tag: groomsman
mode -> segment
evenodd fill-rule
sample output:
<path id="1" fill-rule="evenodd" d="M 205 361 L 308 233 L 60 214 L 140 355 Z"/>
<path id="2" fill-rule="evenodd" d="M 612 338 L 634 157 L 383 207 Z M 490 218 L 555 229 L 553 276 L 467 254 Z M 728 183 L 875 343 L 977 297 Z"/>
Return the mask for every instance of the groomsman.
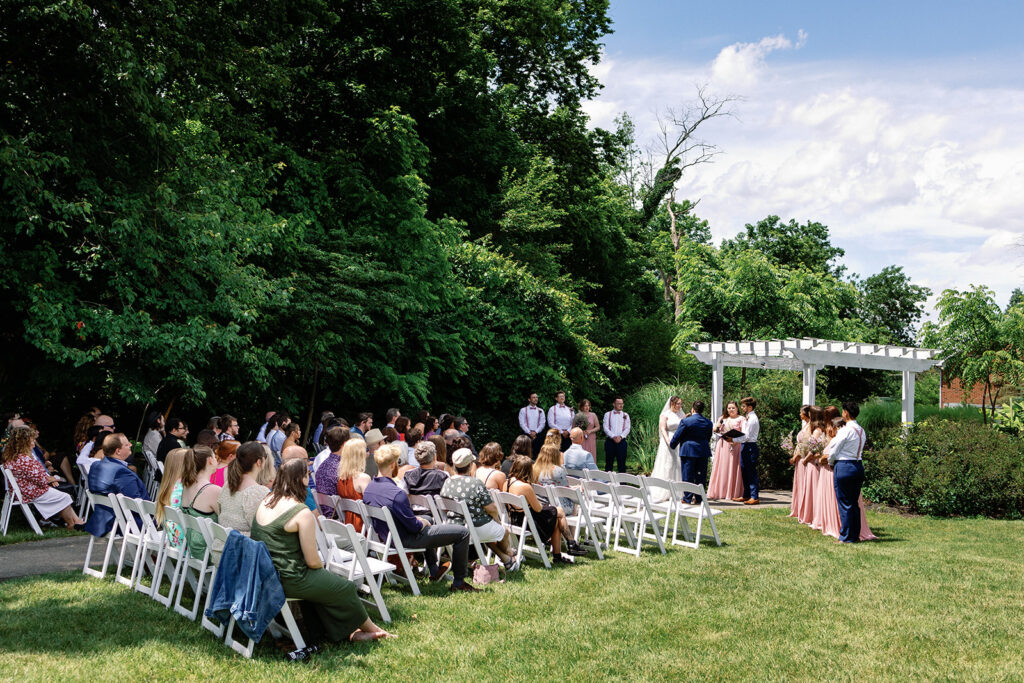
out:
<path id="1" fill-rule="evenodd" d="M 538 405 L 539 401 L 538 394 L 534 392 L 529 395 L 528 404 L 519 411 L 519 424 L 522 432 L 531 438 L 534 460 L 536 458 L 543 443 L 543 437 L 546 420 L 544 412 Z"/>
<path id="2" fill-rule="evenodd" d="M 551 428 L 558 429 L 561 433 L 561 438 L 560 451 L 563 452 L 571 446 L 571 441 L 569 437 L 569 433 L 573 426 L 573 419 L 575 414 L 572 408 L 565 404 L 566 397 L 564 391 L 558 391 L 555 396 L 556 403 L 549 408 L 547 416 L 547 421 Z"/>
<path id="3" fill-rule="evenodd" d="M 757 465 L 759 457 L 759 447 L 757 442 L 760 430 L 758 417 L 755 412 L 756 400 L 751 397 L 744 397 L 740 403 L 745 419 L 744 435 L 735 438 L 726 440 L 736 443 L 741 443 L 741 472 L 744 489 L 744 496 L 740 498 L 733 498 L 734 502 L 743 502 L 748 505 L 754 505 L 759 504 L 759 479 L 757 471 Z"/>
<path id="4" fill-rule="evenodd" d="M 695 401 L 692 405 L 692 413 L 681 421 L 669 445 L 671 450 L 682 444 L 679 452 L 681 463 L 682 481 L 706 486 L 707 468 L 708 460 L 711 456 L 710 441 L 713 429 L 712 422 L 702 415 L 706 407 L 702 401 Z M 683 500 L 688 504 L 697 504 L 701 502 L 700 496 L 686 493 Z"/>
<path id="5" fill-rule="evenodd" d="M 617 472 L 622 473 L 626 472 L 627 442 L 626 438 L 630 432 L 631 424 L 629 414 L 623 411 L 623 401 L 622 397 L 616 397 L 613 403 L 613 410 L 605 413 L 603 417 L 603 430 L 607 438 L 605 443 L 606 471 L 611 471 L 615 463 Z"/>
<path id="6" fill-rule="evenodd" d="M 860 518 L 859 499 L 865 475 L 862 460 L 862 456 L 866 438 L 864 430 L 856 421 L 860 409 L 856 402 L 843 402 L 843 417 L 846 423 L 826 447 L 825 451 L 834 470 L 834 487 L 840 519 L 840 530 L 839 541 L 845 543 L 854 543 L 859 541 L 860 531 Z"/>

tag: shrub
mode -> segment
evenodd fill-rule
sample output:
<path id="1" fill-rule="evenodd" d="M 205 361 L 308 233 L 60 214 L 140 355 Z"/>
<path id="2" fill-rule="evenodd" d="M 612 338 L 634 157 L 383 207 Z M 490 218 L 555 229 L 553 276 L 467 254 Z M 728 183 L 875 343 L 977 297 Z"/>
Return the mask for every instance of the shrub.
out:
<path id="1" fill-rule="evenodd" d="M 696 400 L 703 400 L 706 404 L 710 404 L 710 398 L 706 392 L 690 384 L 674 384 L 663 382 L 654 382 L 645 385 L 624 399 L 625 409 L 630 415 L 632 423 L 628 444 L 628 450 L 631 462 L 640 473 L 649 474 L 653 468 L 658 448 L 658 419 L 668 397 L 672 395 L 679 395 L 683 402 L 684 410 L 688 411 L 691 403 Z"/>
<path id="2" fill-rule="evenodd" d="M 890 430 L 875 439 L 876 445 L 865 456 L 866 483 L 863 495 L 870 500 L 907 507 L 914 512 L 936 516 L 966 516 L 981 515 L 998 518 L 1018 519 L 1024 517 L 1024 449 L 1018 439 L 974 422 L 932 419 L 907 427 L 905 437 L 900 429 Z"/>
<path id="3" fill-rule="evenodd" d="M 888 428 L 897 427 L 902 424 L 902 407 L 899 401 L 875 399 L 862 404 L 860 413 L 857 422 L 870 433 L 876 433 Z M 980 410 L 974 406 L 940 408 L 936 405 L 916 404 L 915 409 L 915 420 L 920 421 L 935 417 L 958 421 L 983 422 Z"/>

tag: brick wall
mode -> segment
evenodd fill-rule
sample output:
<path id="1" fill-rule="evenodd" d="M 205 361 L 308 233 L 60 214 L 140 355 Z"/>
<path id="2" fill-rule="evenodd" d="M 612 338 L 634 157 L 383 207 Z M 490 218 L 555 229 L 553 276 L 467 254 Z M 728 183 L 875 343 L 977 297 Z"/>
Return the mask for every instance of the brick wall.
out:
<path id="1" fill-rule="evenodd" d="M 972 387 L 970 392 L 965 392 L 960 382 L 959 378 L 954 378 L 947 384 L 944 380 L 941 385 L 941 393 L 940 404 L 944 407 L 950 405 L 969 405 L 981 407 L 983 401 L 984 384 L 978 382 Z"/>

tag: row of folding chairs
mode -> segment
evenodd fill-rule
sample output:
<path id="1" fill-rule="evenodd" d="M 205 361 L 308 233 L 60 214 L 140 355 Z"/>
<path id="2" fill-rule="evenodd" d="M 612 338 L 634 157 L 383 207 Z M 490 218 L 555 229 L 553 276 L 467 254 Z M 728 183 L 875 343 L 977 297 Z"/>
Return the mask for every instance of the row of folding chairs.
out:
<path id="1" fill-rule="evenodd" d="M 13 512 L 15 506 L 19 507 L 24 515 L 31 529 L 38 535 L 43 536 L 43 532 L 30 503 L 24 501 L 21 491 L 13 474 L 6 466 L 0 465 L 0 469 L 3 473 L 3 477 L 0 481 L 0 487 L 6 481 L 6 490 L 3 501 L 2 509 L 0 509 L 0 526 L 3 536 L 6 536 Z"/>

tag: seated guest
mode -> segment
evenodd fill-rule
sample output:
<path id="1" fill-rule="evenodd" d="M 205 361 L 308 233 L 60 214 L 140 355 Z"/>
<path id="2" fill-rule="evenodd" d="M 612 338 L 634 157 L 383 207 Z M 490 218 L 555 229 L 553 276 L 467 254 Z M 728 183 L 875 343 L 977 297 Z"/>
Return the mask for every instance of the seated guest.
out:
<path id="1" fill-rule="evenodd" d="M 182 475 L 182 512 L 196 518 L 207 518 L 217 523 L 219 516 L 218 498 L 222 489 L 209 481 L 216 470 L 217 461 L 213 451 L 209 446 L 197 445 L 194 449 L 189 449 L 191 457 L 186 456 Z M 202 534 L 192 532 L 187 534 L 188 548 L 194 559 L 201 559 L 205 553 L 206 544 Z"/>
<path id="2" fill-rule="evenodd" d="M 561 540 L 566 527 L 564 511 L 559 507 L 541 503 L 533 489 L 533 461 L 525 456 L 517 456 L 512 466 L 506 486 L 506 491 L 515 495 L 523 495 L 531 509 L 542 543 L 550 544 L 554 563 L 572 564 L 571 560 L 563 557 L 561 551 Z M 522 525 L 525 513 L 510 506 L 509 513 L 511 522 L 515 525 Z M 572 555 L 583 555 L 587 552 L 568 539 L 568 553 Z"/>
<path id="3" fill-rule="evenodd" d="M 123 434 L 115 433 L 104 437 L 102 448 L 104 457 L 91 465 L 88 477 L 88 487 L 91 492 L 102 495 L 112 494 L 123 494 L 128 497 L 150 500 L 144 484 L 137 474 L 131 471 L 125 462 L 132 454 L 131 444 Z M 114 515 L 109 506 L 97 505 L 86 523 L 85 530 L 95 536 L 104 536 L 109 532 L 114 522 Z"/>
<path id="4" fill-rule="evenodd" d="M 365 435 L 373 426 L 373 416 L 372 412 L 362 412 L 357 416 L 355 425 L 350 430 L 353 435 L 365 436 Z"/>
<path id="5" fill-rule="evenodd" d="M 502 461 L 501 468 L 502 472 L 507 476 L 516 457 L 520 456 L 529 457 L 532 463 L 533 457 L 533 440 L 526 434 L 520 434 L 514 441 L 510 454 Z"/>
<path id="6" fill-rule="evenodd" d="M 286 597 L 301 600 L 303 620 L 310 641 L 314 643 L 324 636 L 333 642 L 374 640 L 391 636 L 369 619 L 355 584 L 340 576 L 325 570 L 317 549 L 315 516 L 303 503 L 308 486 L 308 465 L 296 459 L 287 461 L 281 467 L 270 495 L 259 505 L 252 523 L 252 538 L 265 544 L 277 570 Z"/>
<path id="7" fill-rule="evenodd" d="M 23 501 L 33 505 L 44 520 L 60 515 L 68 529 L 81 529 L 84 521 L 75 513 L 71 496 L 54 488 L 60 482 L 54 477 L 49 475 L 44 467 L 31 451 L 35 445 L 35 430 L 27 426 L 19 426 L 11 429 L 2 454 L 3 466 L 12 473 L 20 491 Z M 130 455 L 130 444 L 127 449 Z"/>
<path id="8" fill-rule="evenodd" d="M 448 473 L 443 470 L 437 468 L 436 455 L 436 448 L 431 441 L 422 441 L 414 448 L 414 456 L 420 467 L 408 471 L 403 478 L 409 494 L 430 496 L 438 494 L 449 477 Z"/>
<path id="9" fill-rule="evenodd" d="M 475 470 L 475 476 L 483 485 L 487 489 L 503 490 L 507 477 L 499 468 L 504 457 L 500 445 L 496 442 L 490 442 L 483 447 L 479 454 L 479 463 Z"/>
<path id="10" fill-rule="evenodd" d="M 261 460 L 256 472 L 256 481 L 269 489 L 271 488 L 276 475 L 277 465 L 268 444 L 263 444 L 264 453 L 268 456 Z"/>
<path id="11" fill-rule="evenodd" d="M 102 442 L 105 437 L 114 431 L 115 427 L 113 418 L 107 415 L 99 415 L 95 420 L 94 424 L 87 432 L 89 440 L 84 444 L 78 454 L 76 463 L 83 478 L 87 476 L 88 470 L 94 460 L 102 457 L 101 452 Z"/>
<path id="12" fill-rule="evenodd" d="M 389 408 L 386 413 L 386 428 L 395 428 L 395 422 L 400 415 L 400 410 L 397 408 Z"/>
<path id="13" fill-rule="evenodd" d="M 88 435 L 89 429 L 94 425 L 96 416 L 90 412 L 83 415 L 76 424 L 73 436 L 74 449 L 76 455 L 81 452 L 82 447 L 91 439 Z"/>
<path id="14" fill-rule="evenodd" d="M 466 501 L 472 519 L 467 521 L 460 515 L 449 512 L 448 517 L 453 523 L 460 524 L 472 523 L 479 539 L 490 547 L 499 557 L 508 571 L 514 571 L 519 567 L 509 549 L 509 536 L 501 524 L 496 506 L 487 490 L 478 478 L 473 475 L 474 463 L 472 452 L 467 449 L 460 449 L 453 454 L 453 462 L 456 474 L 445 481 L 441 491 L 443 497 L 459 501 Z"/>
<path id="15" fill-rule="evenodd" d="M 237 419 L 229 414 L 225 414 L 219 418 L 218 424 L 220 432 L 218 436 L 221 441 L 237 441 L 239 430 L 239 424 Z"/>
<path id="16" fill-rule="evenodd" d="M 557 429 L 548 429 L 545 435 L 544 445 L 553 445 L 561 450 L 561 432 Z"/>
<path id="17" fill-rule="evenodd" d="M 566 468 L 578 470 L 597 470 L 598 468 L 592 454 L 583 445 L 585 433 L 582 429 L 575 427 L 570 432 L 570 437 L 571 445 L 564 453 L 564 464 Z"/>
<path id="18" fill-rule="evenodd" d="M 247 536 L 250 532 L 251 523 L 259 503 L 269 494 L 269 488 L 257 482 L 257 473 L 262 463 L 270 458 L 263 445 L 255 441 L 250 441 L 239 446 L 235 458 L 228 467 L 226 485 L 218 494 L 219 523 L 228 528 L 234 529 Z"/>
<path id="19" fill-rule="evenodd" d="M 164 436 L 164 419 L 162 414 L 158 411 L 151 411 L 147 418 L 147 432 L 143 441 L 143 448 L 147 451 L 155 456 L 159 448 L 160 443 Z"/>
<path id="20" fill-rule="evenodd" d="M 458 430 L 461 437 L 467 441 L 468 447 L 476 458 L 477 456 L 477 451 L 471 437 L 468 435 L 469 425 L 468 420 L 463 416 L 460 415 L 455 417 L 453 421 L 453 427 Z"/>
<path id="21" fill-rule="evenodd" d="M 394 428 L 398 435 L 399 440 L 405 441 L 411 426 L 409 417 L 400 416 L 395 419 Z"/>
<path id="22" fill-rule="evenodd" d="M 439 468 L 448 471 L 447 464 L 449 460 L 449 452 L 453 452 L 455 448 L 454 444 L 450 446 L 440 434 L 436 434 L 425 439 L 435 445 L 436 457 L 439 463 Z M 413 459 L 415 460 L 415 455 Z"/>
<path id="23" fill-rule="evenodd" d="M 282 445 L 282 458 L 284 450 L 293 445 L 300 445 L 302 436 L 301 427 L 296 422 L 292 422 L 282 430 L 285 436 L 285 439 Z"/>
<path id="24" fill-rule="evenodd" d="M 270 418 L 266 435 L 267 443 L 272 453 L 275 465 L 280 465 L 282 449 L 286 437 L 283 430 L 292 422 L 290 417 L 285 411 L 278 411 Z"/>
<path id="25" fill-rule="evenodd" d="M 552 485 L 568 487 L 567 473 L 562 465 L 562 456 L 557 447 L 545 444 L 541 449 L 533 466 L 533 481 L 542 485 Z M 560 499 L 559 504 L 567 517 L 575 513 L 575 505 L 571 499 Z"/>
<path id="26" fill-rule="evenodd" d="M 182 484 L 181 479 L 184 471 L 186 458 L 193 458 L 191 449 L 172 449 L 167 455 L 164 464 L 164 475 L 157 493 L 155 504 L 157 525 L 166 529 L 169 544 L 176 548 L 180 546 L 184 538 L 185 530 L 175 523 L 166 519 L 165 508 L 181 509 Z"/>
<path id="27" fill-rule="evenodd" d="M 365 464 L 365 450 L 358 439 L 351 439 L 345 443 L 341 449 L 340 460 L 337 471 L 336 494 L 341 497 L 351 500 L 362 500 L 364 490 L 371 480 L 370 476 L 364 472 Z M 363 531 L 363 521 L 361 516 L 357 513 L 346 511 L 344 515 L 344 522 L 351 524 L 359 532 Z M 381 448 L 390 448 L 387 445 Z"/>
<path id="28" fill-rule="evenodd" d="M 166 436 L 161 440 L 156 453 L 158 462 L 164 462 L 167 454 L 172 450 L 176 448 L 188 448 L 185 439 L 188 433 L 188 426 L 184 421 L 176 417 L 171 417 L 167 419 L 165 428 Z"/>
<path id="29" fill-rule="evenodd" d="M 296 444 L 285 447 L 282 453 L 282 462 L 290 460 L 301 460 L 309 466 L 309 460 L 308 453 L 304 447 Z M 319 515 L 317 506 L 312 491 L 314 490 L 307 487 L 305 503 L 310 510 Z"/>
<path id="30" fill-rule="evenodd" d="M 327 431 L 326 440 L 330 453 L 320 464 L 315 473 L 314 482 L 314 487 L 317 492 L 324 496 L 338 495 L 338 471 L 340 464 L 343 447 L 351 440 L 353 449 L 361 452 L 365 462 L 365 446 L 360 439 L 350 439 L 348 430 L 340 427 L 333 427 Z M 326 504 L 320 504 L 320 514 L 332 519 L 335 515 L 334 507 Z"/>
<path id="31" fill-rule="evenodd" d="M 411 429 L 406 435 L 405 443 L 409 456 L 409 464 L 413 467 L 418 467 L 418 464 L 412 454 L 417 443 L 423 440 L 423 432 L 419 429 Z"/>
<path id="32" fill-rule="evenodd" d="M 392 477 L 397 473 L 397 450 L 389 447 L 377 450 L 376 459 L 380 476 L 374 478 L 367 486 L 363 494 L 364 503 L 371 506 L 389 508 L 402 541 L 407 547 L 428 549 L 425 554 L 431 580 L 438 581 L 447 573 L 449 566 L 439 567 L 434 553 L 429 550 L 452 545 L 453 573 L 454 580 L 451 590 L 474 592 L 478 590 L 465 581 L 468 562 L 469 534 L 465 527 L 449 524 L 432 525 L 427 519 L 420 519 L 415 516 L 409 502 L 408 496 L 397 484 Z M 389 529 L 383 521 L 373 519 L 374 530 L 380 539 L 388 539 Z"/>
<path id="33" fill-rule="evenodd" d="M 217 469 L 211 478 L 211 482 L 216 485 L 222 487 L 224 486 L 226 479 L 227 468 L 234 459 L 239 446 L 239 442 L 233 439 L 220 440 L 215 450 L 215 454 L 218 462 Z"/>
<path id="34" fill-rule="evenodd" d="M 195 445 L 198 446 L 205 446 L 215 451 L 220 442 L 219 436 L 214 430 L 204 429 L 197 434 Z"/>
<path id="35" fill-rule="evenodd" d="M 327 410 L 322 412 L 318 423 L 312 438 L 312 448 L 318 451 L 322 448 L 324 431 L 329 427 L 329 422 L 335 418 L 335 414 L 331 411 Z"/>
<path id="36" fill-rule="evenodd" d="M 265 421 L 259 430 L 256 439 L 257 442 L 266 444 L 267 440 L 267 433 L 270 428 L 270 421 L 276 411 L 267 411 L 265 414 Z"/>
<path id="37" fill-rule="evenodd" d="M 403 463 L 408 461 L 408 447 L 404 440 L 401 440 L 397 431 L 392 427 L 388 427 L 383 430 L 384 442 L 386 444 L 396 444 L 399 448 Z"/>
<path id="38" fill-rule="evenodd" d="M 373 428 L 368 431 L 363 437 L 366 447 L 366 456 L 365 471 L 372 477 L 377 473 L 374 455 L 376 451 L 384 442 L 384 435 L 379 429 Z"/>
<path id="39" fill-rule="evenodd" d="M 326 434 L 329 430 L 337 427 L 343 430 L 344 436 L 344 441 L 351 437 L 349 428 L 344 420 L 339 418 L 335 418 L 328 423 L 322 437 L 324 446 L 315 457 L 313 461 L 313 476 L 315 481 L 316 473 L 323 461 L 330 455 L 331 451 L 330 447 L 326 444 Z"/>

